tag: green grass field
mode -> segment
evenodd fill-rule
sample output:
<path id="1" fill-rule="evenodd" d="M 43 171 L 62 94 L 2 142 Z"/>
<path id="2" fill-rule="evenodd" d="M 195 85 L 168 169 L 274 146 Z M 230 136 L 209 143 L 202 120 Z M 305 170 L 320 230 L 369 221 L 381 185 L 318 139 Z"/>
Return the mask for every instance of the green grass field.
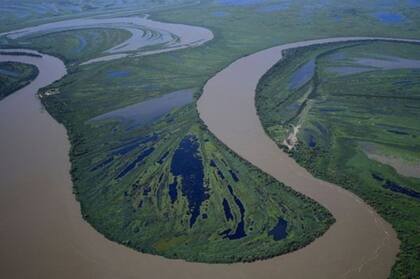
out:
<path id="1" fill-rule="evenodd" d="M 31 81 L 37 77 L 38 73 L 37 68 L 31 65 L 21 63 L 9 62 L 0 62 L 0 100 L 6 97 L 26 85 Z"/>
<path id="2" fill-rule="evenodd" d="M 420 45 L 396 43 L 372 42 L 356 43 L 332 44 L 328 46 L 312 47 L 289 51 L 285 60 L 279 64 L 263 77 L 259 85 L 257 97 L 257 107 L 264 126 L 271 137 L 281 146 L 292 125 L 302 125 L 298 134 L 298 144 L 290 153 L 295 160 L 318 177 L 338 184 L 354 192 L 378 210 L 381 215 L 394 226 L 402 243 L 398 262 L 393 270 L 391 278 L 416 278 L 420 273 L 418 262 L 419 250 L 420 179 L 401 175 L 390 166 L 368 158 L 366 146 L 374 146 L 380 152 L 400 158 L 403 163 L 420 163 L 420 126 L 419 121 L 420 93 Z M 314 73 L 301 81 L 298 88 L 291 86 L 291 80 L 303 65 L 307 65 L 308 61 L 314 61 Z M 408 66 L 408 60 L 416 62 L 411 69 L 403 69 L 399 61 Z"/>

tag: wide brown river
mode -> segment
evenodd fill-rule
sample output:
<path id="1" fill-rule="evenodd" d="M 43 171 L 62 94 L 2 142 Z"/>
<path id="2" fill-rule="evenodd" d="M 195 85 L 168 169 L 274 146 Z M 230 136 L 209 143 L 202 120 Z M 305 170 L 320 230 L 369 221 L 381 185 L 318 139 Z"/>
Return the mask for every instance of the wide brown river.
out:
<path id="1" fill-rule="evenodd" d="M 45 112 L 35 94 L 41 88 L 64 76 L 66 72 L 64 64 L 56 58 L 46 55 L 39 58 L 24 56 L 0 55 L 0 61 L 15 61 L 36 65 L 39 69 L 39 75 L 33 82 L 0 102 L 0 273 L 3 278 L 207 278 L 387 278 L 398 251 L 399 242 L 393 229 L 359 198 L 337 186 L 314 178 L 281 151 L 265 134 L 256 113 L 254 101 L 255 88 L 259 79 L 281 56 L 282 49 L 290 47 L 335 41 L 339 39 L 322 40 L 276 47 L 239 59 L 208 81 L 198 104 L 200 115 L 213 133 L 242 157 L 271 175 L 322 204 L 334 215 L 337 221 L 324 235 L 306 247 L 295 252 L 264 261 L 244 264 L 199 264 L 142 254 L 107 240 L 82 219 L 79 205 L 72 193 L 72 184 L 70 175 L 69 144 L 65 129 Z"/>

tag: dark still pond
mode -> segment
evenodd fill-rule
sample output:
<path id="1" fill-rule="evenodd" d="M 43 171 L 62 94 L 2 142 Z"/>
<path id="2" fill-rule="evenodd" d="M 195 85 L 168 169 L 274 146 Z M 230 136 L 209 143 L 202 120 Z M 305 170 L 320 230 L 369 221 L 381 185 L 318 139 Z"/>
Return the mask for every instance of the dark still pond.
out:
<path id="1" fill-rule="evenodd" d="M 278 222 L 277 222 L 276 226 L 269 231 L 269 235 L 273 236 L 273 239 L 277 241 L 283 239 L 287 236 L 287 231 L 286 233 L 287 227 L 287 221 L 282 218 L 278 218 Z"/>
<path id="2" fill-rule="evenodd" d="M 182 182 L 181 189 L 182 193 L 188 200 L 189 213 L 191 214 L 190 221 L 190 227 L 192 227 L 196 221 L 197 218 L 200 214 L 200 207 L 203 202 L 208 199 L 208 194 L 204 185 L 204 173 L 201 155 L 200 155 L 198 139 L 192 135 L 187 135 L 180 143 L 173 156 L 171 164 L 171 172 L 175 177 L 179 176 L 182 177 Z M 175 200 L 176 198 L 175 190 L 172 188 L 175 186 L 171 186 L 170 191 L 171 199 Z"/>

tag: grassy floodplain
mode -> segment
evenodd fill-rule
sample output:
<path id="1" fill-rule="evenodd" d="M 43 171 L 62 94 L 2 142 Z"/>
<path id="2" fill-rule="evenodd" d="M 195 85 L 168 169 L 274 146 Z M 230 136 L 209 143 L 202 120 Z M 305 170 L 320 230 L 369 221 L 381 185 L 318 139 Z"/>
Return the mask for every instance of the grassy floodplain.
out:
<path id="1" fill-rule="evenodd" d="M 127 64 L 127 60 L 104 64 L 99 68 L 95 64 L 87 66 L 85 71 L 76 71 L 52 88 L 60 88 L 60 94 L 49 96 L 41 95 L 48 110 L 58 115 L 73 115 L 62 120 L 67 121 L 78 115 L 79 121 L 64 122 L 71 136 L 73 167 L 72 172 L 77 196 L 81 203 L 84 217 L 109 238 L 144 252 L 158 254 L 173 258 L 181 258 L 193 261 L 220 262 L 248 261 L 265 258 L 296 249 L 307 244 L 326 230 L 333 221 L 331 215 L 324 209 L 310 200 L 294 192 L 241 160 L 209 134 L 199 121 L 193 104 L 178 109 L 149 125 L 133 127 L 131 122 L 118 120 L 92 121 L 93 117 L 109 112 L 109 108 L 119 102 L 119 107 L 156 98 L 164 92 L 172 92 L 178 88 L 172 86 L 175 79 L 162 76 L 161 64 L 142 70 L 146 61 L 151 65 L 156 63 L 156 57 L 137 58 L 139 62 Z M 199 150 L 194 152 L 194 157 L 200 157 L 203 174 L 203 183 L 196 183 L 197 177 L 191 183 L 200 190 L 189 199 L 182 174 L 174 175 L 171 165 L 182 140 L 193 135 L 199 144 Z M 279 241 L 270 233 L 280 219 L 287 221 L 287 229 Z M 78 92 L 84 113 L 70 111 L 68 105 L 76 99 L 69 96 L 69 92 Z M 199 195 L 205 195 L 201 197 L 200 214 L 192 226 L 191 221 L 193 209 L 188 206 Z M 192 78 L 179 78 L 177 85 L 183 88 L 193 88 L 198 85 Z M 172 201 L 170 185 L 175 183 L 176 176 L 176 200 Z M 132 165 L 143 153 L 145 157 L 136 165 Z M 96 99 L 95 107 L 85 98 Z M 149 80 L 137 86 L 138 79 Z M 224 199 L 230 209 L 225 211 Z"/>
<path id="2" fill-rule="evenodd" d="M 311 47 L 288 51 L 285 59 L 264 76 L 259 85 L 257 93 L 257 107 L 264 126 L 269 135 L 282 147 L 293 126 L 300 126 L 297 136 L 297 145 L 290 152 L 296 161 L 318 177 L 338 184 L 354 192 L 376 208 L 380 214 L 394 226 L 402 243 L 399 258 L 392 274 L 392 278 L 416 278 L 420 273 L 418 262 L 420 241 L 418 236 L 420 207 L 420 179 L 402 175 L 390 166 L 369 158 L 369 153 L 373 151 L 400 159 L 402 164 L 420 164 L 420 126 L 418 122 L 420 99 L 420 45 L 397 43 L 375 42 L 336 44 Z"/>
<path id="3" fill-rule="evenodd" d="M 131 36 L 130 32 L 122 29 L 102 28 L 92 28 L 90 29 L 72 30 L 55 33 L 40 35 L 35 35 L 31 37 L 30 44 L 20 44 L 19 47 L 29 47 L 33 49 L 38 49 L 61 58 L 68 65 L 81 63 L 95 57 L 116 45 L 125 41 Z"/>
<path id="4" fill-rule="evenodd" d="M 175 0 L 145 0 L 141 1 L 133 0 L 86 0 L 82 1 L 78 0 L 52 0 L 48 1 L 42 0 L 24 0 L 18 1 L 0 0 L 0 32 L 7 30 L 16 29 L 32 24 L 38 24 L 51 21 L 56 21 L 74 17 L 89 16 L 107 13 L 135 13 L 148 11 L 156 9 L 166 9 L 172 7 L 178 7 L 182 5 L 191 5 L 195 1 Z"/>
<path id="5" fill-rule="evenodd" d="M 81 203 L 84 216 L 97 229 L 109 238 L 139 250 L 183 259 L 214 262 L 248 261 L 267 257 L 298 248 L 322 233 L 332 222 L 331 216 L 319 206 L 289 190 L 240 160 L 213 138 L 200 123 L 193 104 L 176 110 L 163 118 L 148 125 L 127 130 L 127 123 L 117 121 L 99 122 L 90 121 L 93 117 L 185 88 L 201 88 L 207 79 L 239 57 L 277 44 L 321 37 L 357 35 L 393 36 L 415 38 L 419 36 L 416 8 L 399 1 L 391 4 L 385 4 L 381 1 L 348 1 L 320 1 L 318 5 L 310 1 L 206 1 L 198 5 L 152 12 L 152 18 L 164 21 L 184 23 L 207 27 L 215 33 L 215 39 L 202 47 L 152 56 L 132 58 L 82 66 L 76 63 L 101 52 L 100 46 L 89 53 L 68 51 L 81 42 L 74 39 L 82 35 L 88 43 L 94 41 L 93 35 L 101 32 L 105 43 L 117 45 L 125 35 L 116 29 L 67 31 L 65 41 L 61 32 L 9 43 L 22 46 L 29 45 L 34 48 L 63 57 L 69 67 L 70 74 L 50 88 L 60 88 L 58 95 L 41 96 L 48 111 L 67 128 L 72 145 L 71 158 L 75 192 Z M 194 224 L 190 225 L 193 210 L 188 207 L 187 192 L 182 195 L 182 174 L 177 175 L 177 198 L 172 204 L 170 190 L 175 181 L 171 163 L 181 143 L 191 135 L 199 144 L 199 152 L 195 149 L 193 158 L 201 158 L 205 190 L 196 194 L 203 200 L 200 207 L 200 216 Z M 276 241 L 270 233 L 277 224 L 279 216 L 288 222 L 286 239 Z M 375 12 L 391 10 L 405 16 L 392 22 Z M 228 240 L 227 236 L 233 238 L 243 218 L 246 238 Z M 395 267 L 393 275 L 402 277 L 405 258 Z M 229 205 L 231 214 L 226 213 L 224 199 Z M 193 174 L 200 180 L 199 171 Z M 230 171 L 240 180 L 236 182 Z M 232 185 L 232 193 L 227 185 Z"/>
<path id="6" fill-rule="evenodd" d="M 21 88 L 25 86 L 30 82 L 37 76 L 38 72 L 37 68 L 31 65 L 21 63 L 9 62 L 2 62 L 0 65 L 0 100 L 6 97 Z"/>

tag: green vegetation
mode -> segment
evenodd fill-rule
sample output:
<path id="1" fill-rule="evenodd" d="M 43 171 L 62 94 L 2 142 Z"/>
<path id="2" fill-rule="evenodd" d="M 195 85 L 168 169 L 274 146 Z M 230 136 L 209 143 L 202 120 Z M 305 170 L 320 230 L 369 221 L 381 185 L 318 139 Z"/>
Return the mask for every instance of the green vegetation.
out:
<path id="1" fill-rule="evenodd" d="M 75 179 L 75 191 L 82 205 L 82 211 L 88 221 L 109 238 L 144 252 L 195 261 L 214 262 L 224 262 L 247 261 L 266 258 L 293 250 L 307 244 L 326 230 L 333 220 L 327 211 L 308 199 L 298 194 L 247 164 L 231 153 L 208 133 L 204 127 L 194 123 L 195 118 L 191 119 L 191 115 L 195 115 L 193 106 L 188 106 L 166 116 L 154 125 L 127 132 L 123 123 L 109 122 L 86 125 L 85 129 L 94 130 L 89 134 L 92 138 L 78 137 L 72 140 L 72 156 L 76 163 L 71 173 Z M 194 135 L 199 141 L 199 154 L 194 155 L 202 158 L 207 199 L 202 203 L 197 221 L 190 227 L 191 215 L 188 210 L 190 201 L 182 190 L 186 178 L 177 177 L 177 199 L 172 203 L 169 184 L 174 183 L 175 177 L 171 169 L 176 151 L 181 142 L 187 135 Z M 227 229 L 235 230 L 241 218 L 240 208 L 235 203 L 234 197 L 228 190 L 228 184 L 232 187 L 235 195 L 240 199 L 245 208 L 245 236 L 237 240 L 230 240 L 220 235 Z M 274 227 L 279 217 L 288 221 L 287 236 L 284 240 L 276 241 L 266 233 Z M 121 177 L 122 170 L 139 155 L 153 147 L 153 152 L 134 169 Z M 226 220 L 222 203 L 223 199 L 228 199 L 233 216 L 232 220 Z M 116 154 L 121 147 L 130 149 L 130 143 L 139 139 L 141 143 L 124 155 Z M 113 158 L 112 162 L 106 163 L 109 158 Z M 86 130 L 78 131 L 86 134 Z M 234 180 L 235 174 L 239 180 Z"/>
<path id="2" fill-rule="evenodd" d="M 299 0 L 288 3 L 284 9 L 269 10 L 279 1 L 204 1 L 200 5 L 183 6 L 151 13 L 153 19 L 208 27 L 214 32 L 216 39 L 200 47 L 151 56 L 131 58 L 81 66 L 74 63 L 101 54 L 103 46 L 96 46 L 87 54 L 69 52 L 79 43 L 75 38 L 82 33 L 87 42 L 94 42 L 93 36 L 99 30 L 68 31 L 69 39 L 58 32 L 27 41 L 27 45 L 34 45 L 42 51 L 64 57 L 70 70 L 67 76 L 47 89 L 59 88 L 58 94 L 46 96 L 42 100 L 48 111 L 66 127 L 72 144 L 71 155 L 73 179 L 77 196 L 81 203 L 84 216 L 93 226 L 109 238 L 139 250 L 171 257 L 210 262 L 226 262 L 256 260 L 292 250 L 305 245 L 326 230 L 333 220 L 323 208 L 268 177 L 231 153 L 207 132 L 200 122 L 193 105 L 176 110 L 152 124 L 127 130 L 127 123 L 115 121 L 93 122 L 89 120 L 96 116 L 184 88 L 201 88 L 208 79 L 237 58 L 271 46 L 293 41 L 336 36 L 392 36 L 414 38 L 419 36 L 417 9 L 396 1 L 391 9 L 404 15 L 405 20 L 391 24 L 378 20 L 372 13 L 391 8 L 376 1 L 368 2 L 359 0 L 345 1 L 338 0 L 322 1 Z M 200 215 L 194 225 L 190 228 L 191 214 L 186 195 L 180 194 L 185 181 L 177 174 L 177 200 L 172 204 L 169 188 L 175 179 L 170 165 L 181 142 L 189 135 L 194 135 L 199 144 L 199 153 L 194 155 L 202 160 L 206 198 L 200 206 Z M 244 208 L 245 237 L 233 240 L 223 239 L 223 232 L 228 229 L 235 230 L 241 221 L 241 208 L 235 198 L 240 200 Z M 270 234 L 279 217 L 288 221 L 286 238 L 275 242 Z M 100 33 L 105 45 L 118 43 L 125 35 L 114 30 L 99 31 L 113 34 Z M 118 150 L 130 147 L 131 141 L 155 137 L 159 138 L 137 145 L 127 153 L 121 155 Z M 233 217 L 227 220 L 223 205 L 224 198 L 229 203 Z M 125 175 L 124 170 L 142 155 L 146 156 Z M 128 13 L 122 8 L 114 7 L 109 10 L 120 16 Z M 402 257 L 404 264 L 399 263 L 394 270 L 395 275 L 409 263 Z M 35 19 L 24 23 L 45 22 L 52 19 Z M 7 29 L 14 29 L 22 23 L 8 24 Z M 415 222 L 415 212 L 412 217 L 406 217 L 406 222 Z M 240 180 L 235 182 L 229 170 L 233 171 Z M 399 196 L 376 187 L 391 197 Z M 279 135 L 285 135 L 284 128 L 279 126 Z M 91 11 L 83 10 L 78 16 L 85 15 Z M 212 164 L 212 160 L 220 171 L 221 176 Z M 134 8 L 129 14 L 137 14 Z M 233 194 L 226 185 L 231 185 Z M 53 20 L 63 19 L 62 15 Z M 406 226 L 413 229 L 411 223 Z"/>
<path id="3" fill-rule="evenodd" d="M 191 5 L 195 1 L 181 0 L 144 0 L 140 1 L 136 0 L 82 0 L 51 0 L 47 1 L 43 0 L 22 0 L 16 1 L 4 0 L 0 0 L 0 32 L 20 28 L 26 25 L 38 24 L 45 22 L 62 20 L 66 18 L 97 15 L 107 13 L 117 13 L 121 12 L 128 13 L 134 13 L 143 12 L 161 9 L 166 9 L 174 6 L 187 5 Z"/>
<path id="4" fill-rule="evenodd" d="M 265 258 L 296 249 L 307 244 L 326 230 L 333 221 L 331 215 L 323 208 L 265 175 L 231 153 L 207 132 L 199 121 L 193 105 L 176 110 L 153 124 L 128 130 L 129 123 L 122 121 L 89 121 L 93 117 L 112 110 L 149 99 L 182 88 L 198 87 L 204 80 L 205 76 L 191 76 L 191 72 L 165 72 L 165 67 L 178 65 L 175 53 L 162 56 L 153 56 L 119 60 L 108 63 L 87 65 L 78 71 L 74 71 L 50 88 L 60 88 L 60 93 L 42 98 L 47 110 L 67 126 L 72 146 L 71 154 L 75 191 L 82 206 L 82 211 L 86 219 L 108 238 L 145 252 L 194 261 L 221 262 L 248 261 Z M 169 193 L 169 185 L 175 181 L 170 165 L 181 140 L 190 134 L 198 139 L 208 197 L 200 207 L 200 215 L 193 227 L 189 226 L 188 199 L 181 192 L 181 178 L 178 178 L 178 199 L 172 204 Z M 234 232 L 241 218 L 240 208 L 228 188 L 228 184 L 232 187 L 234 194 L 244 206 L 245 237 L 235 240 L 230 240 L 220 235 L 229 228 Z M 268 233 L 275 225 L 279 217 L 288 222 L 286 239 L 276 241 Z M 120 174 L 137 156 L 150 148 L 154 151 L 136 167 L 120 178 Z M 223 199 L 228 200 L 234 219 L 226 220 L 223 207 Z M 114 152 L 121 149 L 130 148 L 132 141 L 146 140 L 123 155 Z M 128 73 L 122 77 L 110 77 L 110 73 Z M 235 173 L 239 181 L 233 179 L 230 170 Z M 178 53 L 186 56 L 187 51 Z M 160 163 L 162 157 L 167 158 Z"/>
<path id="5" fill-rule="evenodd" d="M 33 36 L 26 38 L 22 44 L 17 43 L 17 47 L 27 47 L 29 44 L 31 49 L 40 50 L 47 52 L 52 55 L 60 57 L 67 65 L 82 63 L 99 55 L 103 55 L 105 51 L 127 40 L 132 35 L 129 31 L 118 29 L 91 28 L 91 29 L 72 30 L 44 35 Z"/>
<path id="6" fill-rule="evenodd" d="M 285 58 L 266 74 L 259 83 L 257 97 L 257 107 L 264 126 L 269 135 L 281 146 L 292 126 L 300 125 L 298 143 L 290 153 L 295 160 L 319 178 L 333 182 L 354 192 L 374 207 L 396 230 L 401 241 L 401 253 L 390 278 L 417 278 L 420 273 L 418 262 L 420 242 L 419 234 L 420 222 L 418 217 L 420 213 L 420 179 L 405 177 L 397 173 L 392 167 L 369 159 L 366 154 L 372 146 L 379 152 L 415 162 L 420 161 L 420 125 L 418 121 L 420 104 L 420 45 L 411 44 L 376 42 L 334 44 L 297 49 L 288 51 Z M 314 74 L 297 88 L 291 87 L 291 82 L 302 65 L 307 65 L 308 61 L 314 61 L 315 66 Z"/>
<path id="7" fill-rule="evenodd" d="M 21 63 L 9 62 L 0 62 L 0 100 L 6 97 L 14 92 L 19 89 L 25 86 L 34 79 L 35 79 L 38 74 L 38 69 L 34 66 L 26 64 Z"/>

